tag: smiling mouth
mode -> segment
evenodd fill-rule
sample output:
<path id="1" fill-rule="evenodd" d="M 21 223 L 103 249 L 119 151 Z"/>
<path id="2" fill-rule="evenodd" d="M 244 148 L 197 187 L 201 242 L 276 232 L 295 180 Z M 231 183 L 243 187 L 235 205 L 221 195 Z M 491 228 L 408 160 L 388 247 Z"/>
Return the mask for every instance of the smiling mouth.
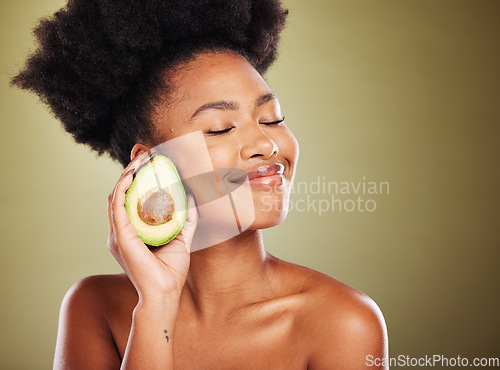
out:
<path id="1" fill-rule="evenodd" d="M 255 169 L 251 170 L 247 172 L 241 170 L 237 170 L 227 176 L 227 181 L 238 184 L 242 184 L 248 179 L 251 185 L 257 186 L 259 185 L 268 186 L 272 186 L 281 185 L 283 181 L 284 166 L 280 163 L 276 163 L 274 164 L 261 166 Z"/>

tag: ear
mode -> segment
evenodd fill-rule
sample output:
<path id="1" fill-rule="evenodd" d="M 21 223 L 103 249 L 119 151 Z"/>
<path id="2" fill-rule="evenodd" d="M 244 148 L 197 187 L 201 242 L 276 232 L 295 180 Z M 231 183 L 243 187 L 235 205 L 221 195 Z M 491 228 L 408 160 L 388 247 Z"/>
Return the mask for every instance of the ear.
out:
<path id="1" fill-rule="evenodd" d="M 149 151 L 150 148 L 147 146 L 141 143 L 136 143 L 133 147 L 131 151 L 130 158 L 132 160 L 138 155 L 142 152 L 146 152 Z"/>

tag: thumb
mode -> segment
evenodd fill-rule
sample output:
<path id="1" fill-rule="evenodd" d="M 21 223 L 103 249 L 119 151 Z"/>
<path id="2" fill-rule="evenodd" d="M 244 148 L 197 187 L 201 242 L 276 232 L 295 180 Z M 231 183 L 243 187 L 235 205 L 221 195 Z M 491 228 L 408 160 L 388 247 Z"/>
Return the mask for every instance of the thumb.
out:
<path id="1" fill-rule="evenodd" d="M 198 214 L 197 209 L 195 203 L 194 197 L 192 194 L 188 194 L 187 199 L 187 216 L 185 224 L 179 235 L 173 240 L 177 240 L 185 245 L 189 253 L 191 245 L 197 225 L 198 221 Z"/>
<path id="2" fill-rule="evenodd" d="M 198 215 L 193 195 L 188 195 L 187 202 L 187 216 L 185 224 L 180 233 L 172 240 L 166 244 L 153 249 L 153 253 L 158 258 L 166 262 L 170 260 L 168 263 L 173 263 L 170 259 L 174 253 L 189 254 L 191 250 L 191 244 L 197 225 L 198 219 Z"/>

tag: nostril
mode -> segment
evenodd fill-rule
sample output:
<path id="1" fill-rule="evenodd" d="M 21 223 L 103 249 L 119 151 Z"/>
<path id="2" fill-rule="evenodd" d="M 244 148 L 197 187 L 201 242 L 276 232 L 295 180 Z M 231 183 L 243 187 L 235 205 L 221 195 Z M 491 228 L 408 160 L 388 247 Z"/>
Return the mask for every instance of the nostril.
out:
<path id="1" fill-rule="evenodd" d="M 267 159 L 277 155 L 278 153 L 278 146 L 271 136 L 269 132 L 265 132 L 258 123 L 254 123 L 247 125 L 247 131 L 242 131 L 241 157 L 246 158 L 263 158 Z"/>

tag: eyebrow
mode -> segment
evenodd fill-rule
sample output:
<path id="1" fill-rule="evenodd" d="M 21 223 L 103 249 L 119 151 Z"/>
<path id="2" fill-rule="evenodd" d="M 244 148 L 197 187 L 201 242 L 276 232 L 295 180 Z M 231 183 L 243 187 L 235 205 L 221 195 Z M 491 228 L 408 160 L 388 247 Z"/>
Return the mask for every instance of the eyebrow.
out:
<path id="1" fill-rule="evenodd" d="M 201 106 L 195 111 L 191 117 L 191 119 L 192 119 L 204 111 L 213 109 L 216 110 L 237 110 L 239 107 L 237 103 L 230 101 L 219 101 L 217 102 L 213 102 L 205 104 Z"/>
<path id="2" fill-rule="evenodd" d="M 256 101 L 255 107 L 258 107 L 272 100 L 274 100 L 278 101 L 278 99 L 276 95 L 272 93 L 268 93 L 259 97 Z"/>
<path id="3" fill-rule="evenodd" d="M 205 104 L 201 106 L 195 111 L 191 117 L 192 120 L 194 118 L 203 112 L 207 110 L 238 110 L 239 106 L 236 102 L 230 101 L 216 101 L 218 102 L 213 102 Z M 268 93 L 261 96 L 257 99 L 255 103 L 255 107 L 258 107 L 272 100 L 278 100 L 275 94 L 271 93 Z"/>

